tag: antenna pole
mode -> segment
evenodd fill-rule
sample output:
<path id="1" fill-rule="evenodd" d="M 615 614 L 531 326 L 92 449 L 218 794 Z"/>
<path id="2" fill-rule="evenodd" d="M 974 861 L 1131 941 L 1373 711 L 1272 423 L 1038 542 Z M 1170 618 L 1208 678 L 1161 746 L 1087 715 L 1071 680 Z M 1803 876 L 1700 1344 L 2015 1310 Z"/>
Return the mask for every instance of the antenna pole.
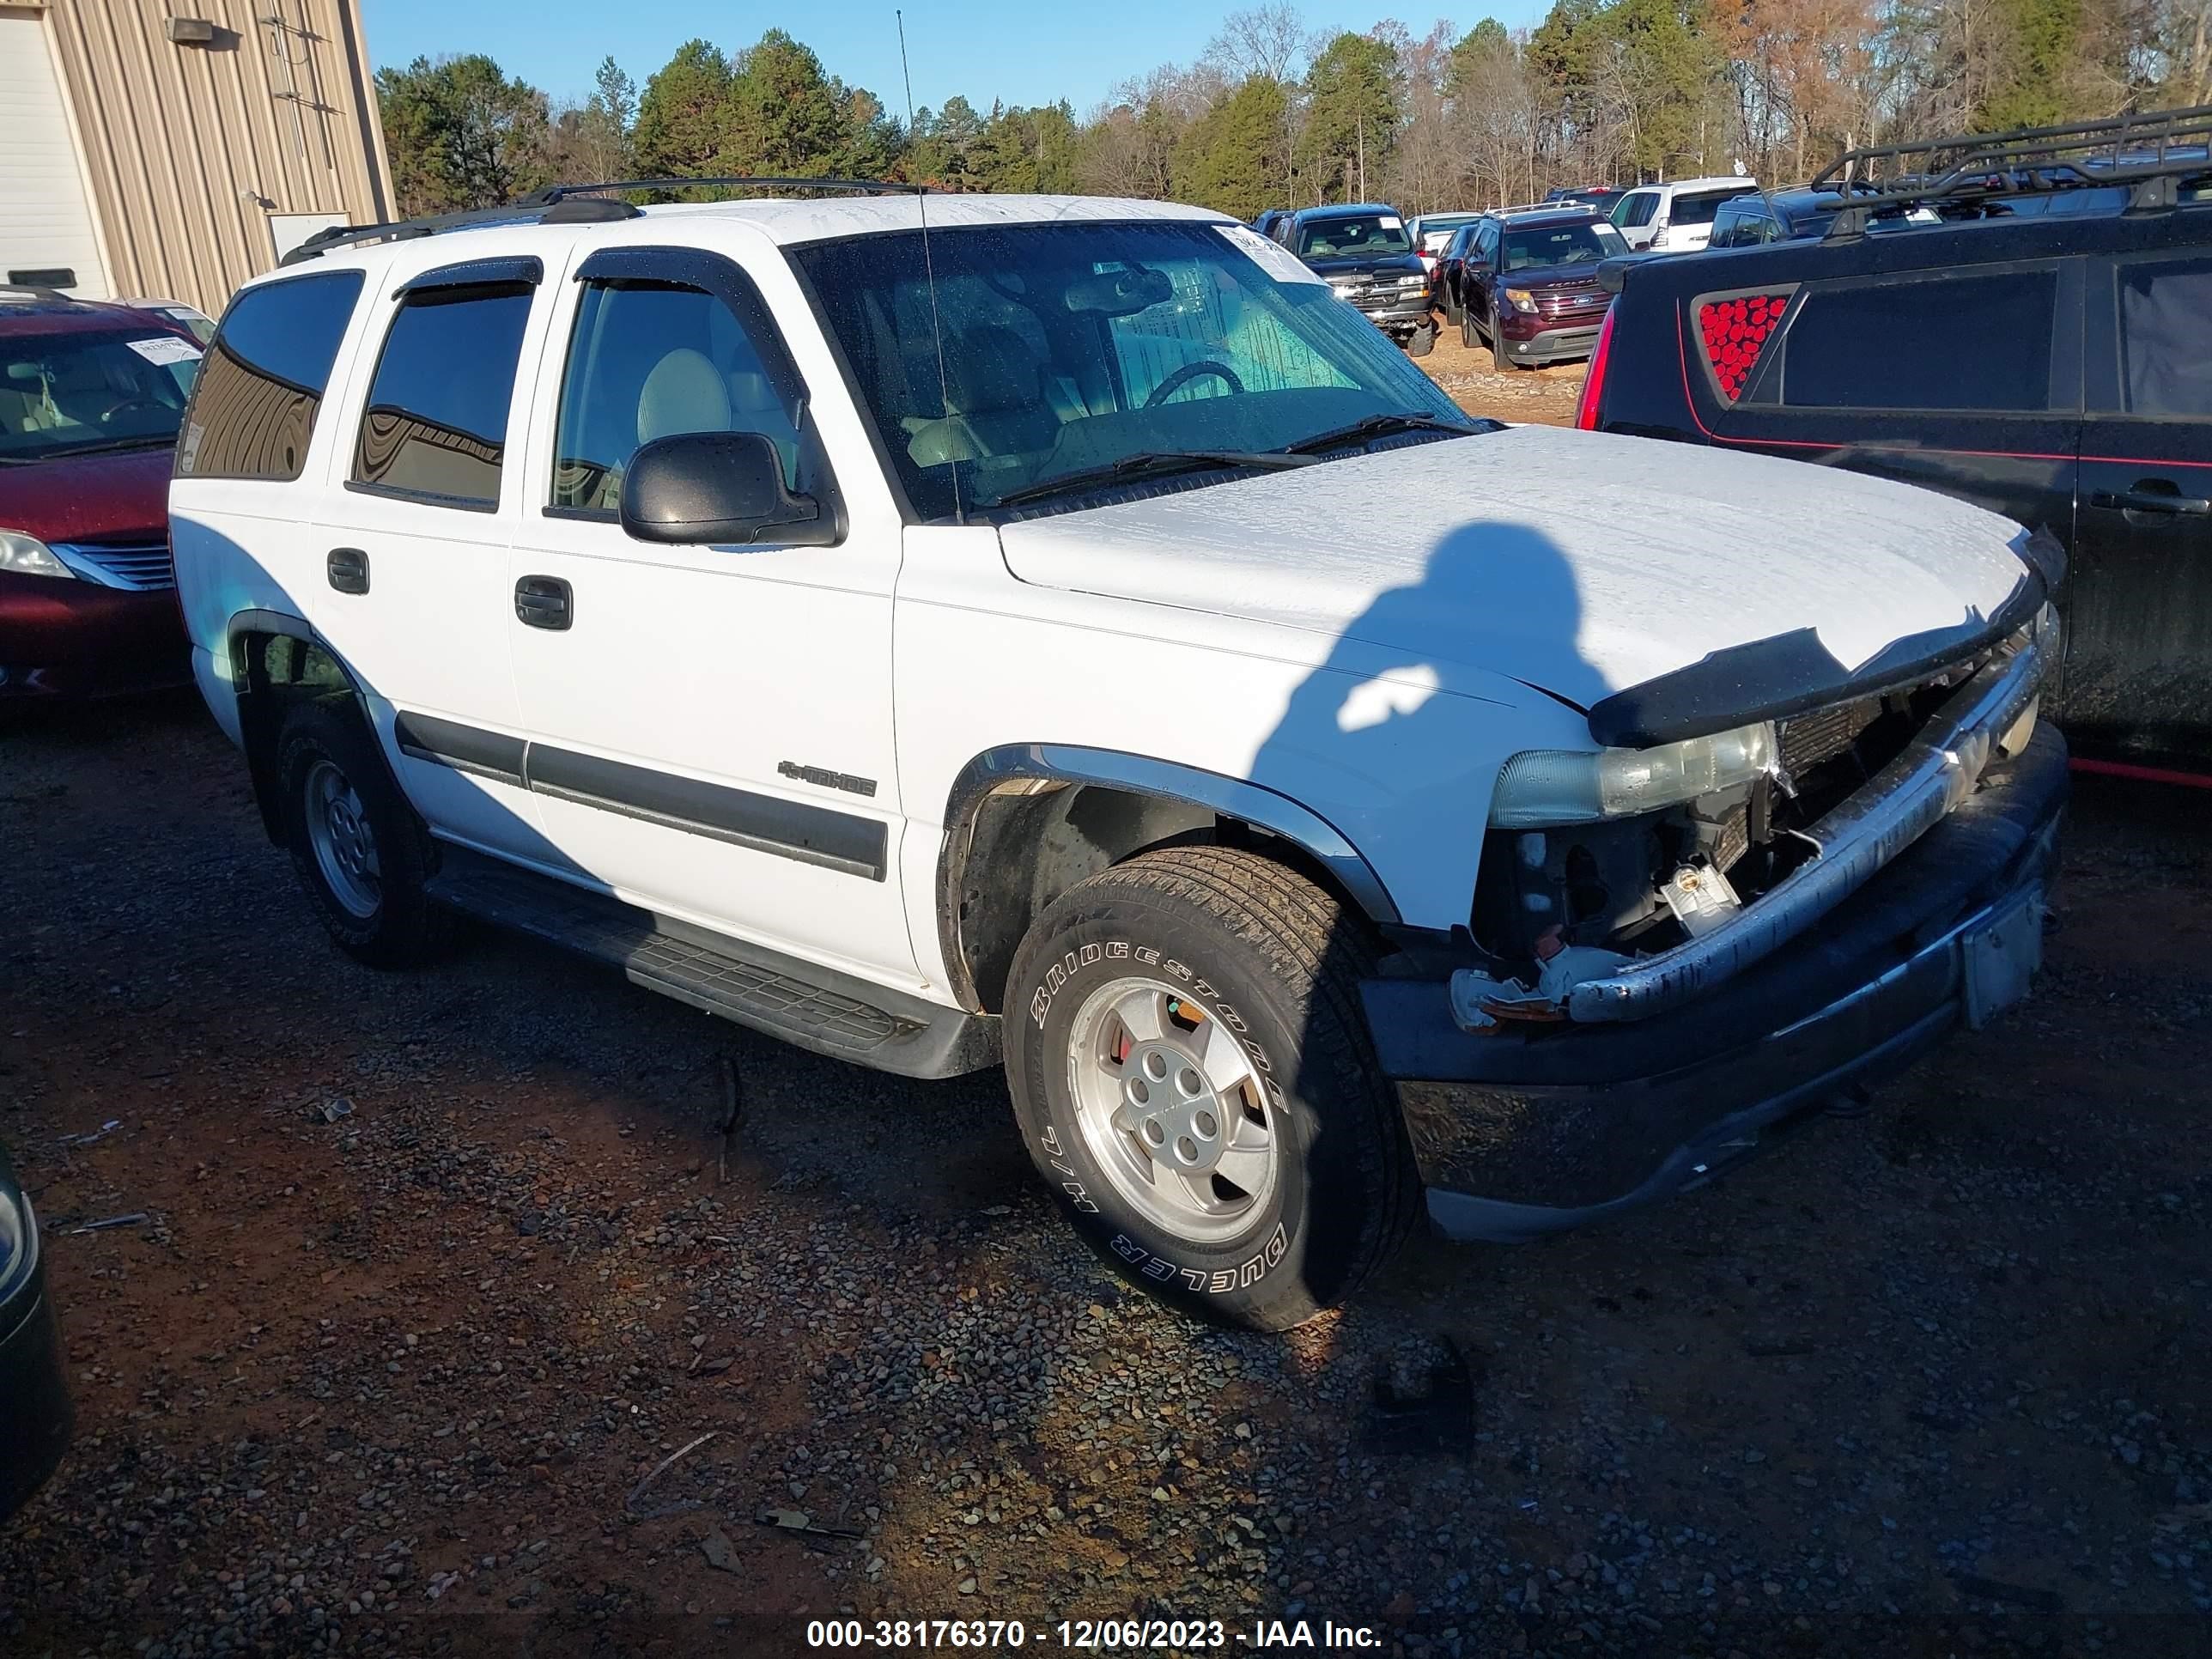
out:
<path id="1" fill-rule="evenodd" d="M 916 197 L 927 290 L 930 301 L 933 335 L 939 381 L 941 417 L 950 421 L 949 383 L 945 368 L 943 334 L 927 218 L 926 199 L 927 185 L 922 186 Z M 904 88 L 908 118 L 909 142 L 913 137 L 915 110 L 903 27 L 902 9 L 895 9 Z M 949 460 L 956 523 L 964 525 L 964 511 L 960 496 L 957 456 Z"/>

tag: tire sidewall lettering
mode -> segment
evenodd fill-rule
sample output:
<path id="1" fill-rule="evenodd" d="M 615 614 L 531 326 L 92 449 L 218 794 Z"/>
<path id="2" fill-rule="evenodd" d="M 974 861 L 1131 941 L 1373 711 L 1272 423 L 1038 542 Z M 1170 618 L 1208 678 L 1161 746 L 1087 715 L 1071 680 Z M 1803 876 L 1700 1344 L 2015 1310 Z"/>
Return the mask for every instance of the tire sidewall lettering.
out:
<path id="1" fill-rule="evenodd" d="M 1293 1218 L 1279 1212 L 1270 1231 L 1256 1243 L 1243 1246 L 1235 1260 L 1196 1266 L 1166 1255 L 1103 1212 L 1085 1179 L 1088 1154 L 1078 1162 L 1072 1142 L 1079 1139 L 1060 1130 L 1049 1115 L 1062 1107 L 1060 1091 L 1048 1089 L 1043 1103 L 1045 1120 L 1037 1135 L 1042 1161 L 1071 1205 L 1084 1216 L 1105 1218 L 1116 1229 L 1105 1241 L 1105 1247 L 1139 1282 L 1207 1297 L 1250 1291 L 1291 1254 Z M 1064 995 L 1133 966 L 1151 970 L 1206 1003 L 1206 1012 L 1238 1037 L 1258 1074 L 1271 1110 L 1282 1112 L 1283 1097 L 1272 1060 L 1255 1036 L 1251 1022 L 1223 997 L 1218 986 L 1178 957 L 1128 938 L 1114 938 L 1065 946 L 1044 968 L 1027 1006 L 1034 1030 L 1040 1037 Z M 1048 1074 L 1064 1070 L 1065 1056 L 1041 1050 Z"/>

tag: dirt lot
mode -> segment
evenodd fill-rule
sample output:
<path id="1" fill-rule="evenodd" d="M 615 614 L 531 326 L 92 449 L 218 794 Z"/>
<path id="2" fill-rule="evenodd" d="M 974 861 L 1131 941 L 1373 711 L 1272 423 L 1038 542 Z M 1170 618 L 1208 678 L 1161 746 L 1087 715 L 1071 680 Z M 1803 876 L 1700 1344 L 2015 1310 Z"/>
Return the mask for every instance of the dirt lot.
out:
<path id="1" fill-rule="evenodd" d="M 1824 1119 L 1720 1184 L 1601 1231 L 1511 1251 L 1420 1243 L 1363 1304 L 1284 1341 L 1206 1331 L 1123 1292 L 1063 1234 L 1018 1152 L 998 1081 L 908 1085 L 782 1049 L 529 944 L 487 935 L 434 971 L 380 977 L 326 945 L 250 806 L 242 769 L 192 702 L 20 720 L 0 735 L 0 1121 L 45 1216 L 82 1419 L 61 1474 L 0 1536 L 0 1647 L 11 1654 L 790 1652 L 799 1613 L 1018 1618 L 1056 1650 L 1059 1620 L 1139 1613 L 1226 1621 L 1231 1636 L 1266 1615 L 1372 1622 L 1401 1654 L 2203 1651 L 2212 1630 L 2212 1187 L 2203 1057 L 2212 1027 L 2212 874 L 2198 799 L 2084 785 L 2039 994 L 1996 1029 L 1962 1037 L 1858 1120 Z M 1377 1372 L 1418 1375 L 1449 1340 L 1468 1372 L 1403 1450 L 1376 1441 Z M 828 1539 L 757 1525 L 762 1510 L 792 1509 L 860 1536 Z M 723 1058 L 739 1071 L 744 1103 L 722 1173 Z M 144 1224 L 76 1233 L 73 1223 L 132 1211 Z M 713 1433 L 638 1492 L 657 1463 Z"/>
<path id="2" fill-rule="evenodd" d="M 1430 355 L 1419 362 L 1465 411 L 1515 423 L 1571 425 L 1587 367 L 1583 362 L 1563 363 L 1536 370 L 1497 369 L 1488 347 L 1464 348 L 1457 327 L 1440 327 L 1437 343 Z"/>

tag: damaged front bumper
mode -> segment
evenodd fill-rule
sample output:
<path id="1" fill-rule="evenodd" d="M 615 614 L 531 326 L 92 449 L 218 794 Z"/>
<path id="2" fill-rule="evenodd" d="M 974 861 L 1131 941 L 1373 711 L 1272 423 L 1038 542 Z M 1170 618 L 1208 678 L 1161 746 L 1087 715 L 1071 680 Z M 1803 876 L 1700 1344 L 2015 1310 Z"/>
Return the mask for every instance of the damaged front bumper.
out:
<path id="1" fill-rule="evenodd" d="M 1763 1131 L 1806 1109 L 1827 1105 L 1904 1066 L 1960 1023 L 1975 1024 L 2021 994 L 2039 960 L 2040 923 L 2067 788 L 2066 745 L 2054 729 L 2040 727 L 2007 760 L 1988 759 L 2027 709 L 2039 672 L 2031 644 L 1977 676 L 1825 842 L 1821 856 L 1792 878 L 1800 902 L 1746 927 L 1785 894 L 1779 887 L 1728 927 L 1626 971 L 1574 988 L 1600 987 L 1589 1020 L 1470 1034 L 1455 1019 L 1449 983 L 1440 979 L 1371 979 L 1360 988 L 1381 1064 L 1393 1079 L 1453 1086 L 1408 1091 L 1407 1117 L 1437 1225 L 1455 1238 L 1511 1241 L 1581 1224 L 1697 1182 L 1756 1146 Z M 1832 858 L 1837 875 L 1808 882 Z"/>

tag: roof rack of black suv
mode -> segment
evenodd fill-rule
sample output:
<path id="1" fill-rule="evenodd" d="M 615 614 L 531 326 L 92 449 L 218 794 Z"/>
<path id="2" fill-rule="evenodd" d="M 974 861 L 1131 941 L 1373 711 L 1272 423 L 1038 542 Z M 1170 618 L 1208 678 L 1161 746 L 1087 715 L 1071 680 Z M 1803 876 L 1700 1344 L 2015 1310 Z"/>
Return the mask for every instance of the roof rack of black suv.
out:
<path id="1" fill-rule="evenodd" d="M 316 233 L 282 257 L 279 266 L 289 266 L 341 247 L 429 235 L 446 231 L 501 223 L 568 223 L 606 222 L 640 216 L 641 208 L 623 198 L 628 193 L 700 189 L 800 190 L 876 194 L 924 194 L 927 186 L 898 182 L 832 178 L 732 175 L 690 178 L 668 178 L 552 185 L 524 196 L 512 204 L 362 226 L 336 226 Z"/>
<path id="2" fill-rule="evenodd" d="M 2175 206 L 2182 182 L 2212 174 L 2212 104 L 2063 125 L 1965 135 L 1850 150 L 1814 177 L 1808 187 L 1853 196 L 1826 232 L 1830 240 L 1863 234 L 1870 219 L 1886 211 L 1970 203 L 1976 198 L 2100 186 L 2127 186 L 2131 210 Z"/>

